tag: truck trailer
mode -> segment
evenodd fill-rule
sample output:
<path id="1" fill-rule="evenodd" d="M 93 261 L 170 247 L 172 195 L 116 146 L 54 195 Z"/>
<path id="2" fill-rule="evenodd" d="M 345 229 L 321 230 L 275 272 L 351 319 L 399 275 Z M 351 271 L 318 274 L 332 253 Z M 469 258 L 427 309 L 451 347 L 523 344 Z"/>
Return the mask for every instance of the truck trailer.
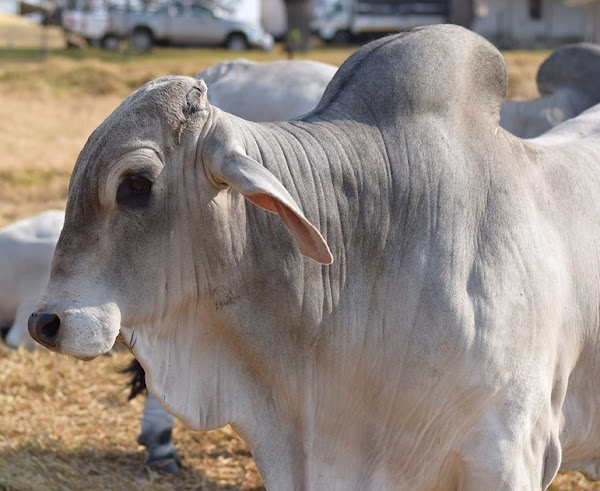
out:
<path id="1" fill-rule="evenodd" d="M 423 25 L 448 22 L 449 14 L 450 0 L 313 0 L 311 30 L 323 40 L 336 44 L 343 44 L 370 35 L 379 35 L 396 32 Z"/>

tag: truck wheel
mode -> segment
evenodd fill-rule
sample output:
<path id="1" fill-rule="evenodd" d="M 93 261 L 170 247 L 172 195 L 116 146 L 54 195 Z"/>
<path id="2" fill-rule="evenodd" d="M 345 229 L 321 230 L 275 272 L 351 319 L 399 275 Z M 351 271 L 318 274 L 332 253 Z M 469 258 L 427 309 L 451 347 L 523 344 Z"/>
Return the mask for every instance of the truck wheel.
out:
<path id="1" fill-rule="evenodd" d="M 118 37 L 113 35 L 107 35 L 102 39 L 101 44 L 102 48 L 109 51 L 118 51 L 120 45 L 120 41 Z"/>
<path id="2" fill-rule="evenodd" d="M 227 48 L 234 51 L 240 51 L 247 50 L 249 46 L 247 39 L 244 34 L 237 33 L 233 33 L 227 38 L 226 45 Z"/>
<path id="3" fill-rule="evenodd" d="M 349 31 L 345 30 L 338 30 L 334 35 L 331 41 L 331 44 L 341 46 L 339 45 L 344 45 L 348 44 L 351 40 L 351 35 Z"/>
<path id="4" fill-rule="evenodd" d="M 153 37 L 150 31 L 146 29 L 135 29 L 131 36 L 131 45 L 135 48 L 142 51 L 147 51 L 152 47 L 153 43 Z"/>

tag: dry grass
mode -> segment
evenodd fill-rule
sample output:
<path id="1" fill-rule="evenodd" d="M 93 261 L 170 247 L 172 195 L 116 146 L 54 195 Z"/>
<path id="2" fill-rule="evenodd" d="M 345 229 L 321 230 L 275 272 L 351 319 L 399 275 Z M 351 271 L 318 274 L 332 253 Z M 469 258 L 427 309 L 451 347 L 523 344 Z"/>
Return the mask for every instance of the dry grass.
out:
<path id="1" fill-rule="evenodd" d="M 49 48 L 54 47 L 59 47 L 64 45 L 64 37 L 61 30 L 55 27 L 43 28 L 37 25 L 31 23 L 18 16 L 0 12 L 0 47 L 10 49 L 26 47 L 45 46 Z"/>
<path id="2" fill-rule="evenodd" d="M 87 363 L 71 359 L 40 349 L 33 353 L 12 351 L 0 345 L 0 489 L 29 490 L 109 489 L 113 490 L 150 489 L 162 490 L 235 488 L 252 489 L 261 485 L 260 477 L 244 444 L 229 427 L 209 432 L 190 432 L 177 423 L 174 434 L 186 470 L 182 479 L 159 475 L 144 468 L 144 449 L 136 444 L 143 401 L 139 398 L 128 403 L 125 377 L 118 371 L 130 360 L 130 354 L 122 352 Z"/>
<path id="3" fill-rule="evenodd" d="M 136 444 L 142 400 L 126 401 L 125 377 L 118 372 L 129 360 L 129 354 L 119 353 L 87 363 L 72 360 L 41 350 L 32 353 L 11 351 L 0 347 L 0 490 L 26 490 L 101 489 L 124 490 L 250 489 L 261 485 L 260 477 L 244 444 L 229 427 L 205 433 L 187 431 L 178 423 L 173 433 L 186 470 L 182 479 L 158 475 L 144 468 L 144 450 Z M 69 174 L 79 152 L 91 131 L 110 113 L 129 92 L 151 78 L 166 73 L 193 74 L 211 64 L 238 56 L 224 50 L 160 50 L 152 56 L 130 57 L 126 54 L 109 55 L 92 50 L 72 53 L 56 52 L 39 63 L 36 54 L 10 57 L 0 52 L 0 226 L 48 208 L 59 208 L 65 205 Z M 509 98 L 528 98 L 537 96 L 534 79 L 538 66 L 548 53 L 505 53 L 510 75 Z M 600 486 L 586 481 L 580 474 L 569 473 L 557 477 L 553 485 L 554 490 L 600 490 Z M 340 65 L 352 49 L 315 49 L 305 56 Z M 251 52 L 248 57 L 262 60 L 284 58 L 284 53 L 278 48 L 272 53 Z M 0 44 L 5 31 L 0 18 Z"/>
<path id="4" fill-rule="evenodd" d="M 535 80 L 539 65 L 550 55 L 551 51 L 509 51 L 504 53 L 503 52 L 509 75 L 507 95 L 507 99 L 516 100 L 531 99 L 539 96 Z"/>

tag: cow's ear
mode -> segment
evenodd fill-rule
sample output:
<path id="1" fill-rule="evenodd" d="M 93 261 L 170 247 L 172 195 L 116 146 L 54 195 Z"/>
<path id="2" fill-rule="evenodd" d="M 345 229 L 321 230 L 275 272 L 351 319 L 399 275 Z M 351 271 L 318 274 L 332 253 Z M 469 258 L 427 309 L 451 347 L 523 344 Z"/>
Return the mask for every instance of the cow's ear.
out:
<path id="1" fill-rule="evenodd" d="M 228 185 L 240 193 L 251 202 L 266 210 L 278 214 L 293 236 L 302 254 L 322 264 L 329 264 L 333 263 L 333 257 L 327 244 L 319 231 L 307 220 L 290 194 L 276 177 L 264 167 L 254 160 L 242 153 L 237 152 L 226 157 L 218 169 L 213 169 L 214 179 Z"/>
<path id="2" fill-rule="evenodd" d="M 196 84 L 192 89 L 187 92 L 185 104 L 182 109 L 183 114 L 186 119 L 195 117 L 200 113 L 205 110 L 208 104 L 207 93 L 207 86 L 203 80 L 198 80 Z"/>

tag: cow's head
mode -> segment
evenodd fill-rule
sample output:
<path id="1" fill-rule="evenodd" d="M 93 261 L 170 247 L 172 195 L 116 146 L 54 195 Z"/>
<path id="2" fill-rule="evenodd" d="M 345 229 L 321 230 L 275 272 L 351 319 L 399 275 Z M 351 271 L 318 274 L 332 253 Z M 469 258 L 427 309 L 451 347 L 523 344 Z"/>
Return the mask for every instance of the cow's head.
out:
<path id="1" fill-rule="evenodd" d="M 331 263 L 332 256 L 320 233 L 306 219 L 288 192 L 274 175 L 246 154 L 234 124 L 228 124 L 228 116 L 208 104 L 203 81 L 185 77 L 163 77 L 147 84 L 124 101 L 92 134 L 78 158 L 71 180 L 64 227 L 57 245 L 47 292 L 29 321 L 29 330 L 34 339 L 48 348 L 83 359 L 91 359 L 110 350 L 120 332 L 143 364 L 156 366 L 147 353 L 157 350 L 157 343 L 182 344 L 174 351 L 193 354 L 194 341 L 209 346 L 222 334 L 210 328 L 219 322 L 218 313 L 241 295 L 231 284 L 240 284 L 238 276 L 249 250 L 256 245 L 247 240 L 246 214 L 241 213 L 248 201 L 277 214 L 290 232 L 301 253 L 321 263 Z M 180 332 L 192 330 L 191 322 L 205 336 L 201 341 L 188 339 Z M 163 358 L 165 373 L 173 362 Z"/>

